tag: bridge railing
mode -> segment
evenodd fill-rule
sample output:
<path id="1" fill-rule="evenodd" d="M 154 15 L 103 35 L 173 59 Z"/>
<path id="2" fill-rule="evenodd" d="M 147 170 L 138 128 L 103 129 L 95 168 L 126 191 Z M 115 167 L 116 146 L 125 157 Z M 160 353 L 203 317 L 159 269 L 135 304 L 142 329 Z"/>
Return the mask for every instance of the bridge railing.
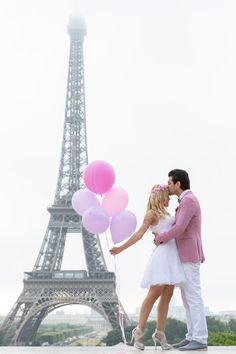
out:
<path id="1" fill-rule="evenodd" d="M 88 272 L 85 270 L 73 271 L 75 270 L 61 270 L 59 271 L 52 271 L 54 272 L 45 271 L 25 272 L 24 275 L 24 281 L 39 280 L 53 280 L 57 281 L 64 280 L 96 280 L 115 280 L 115 274 L 112 272 Z"/>

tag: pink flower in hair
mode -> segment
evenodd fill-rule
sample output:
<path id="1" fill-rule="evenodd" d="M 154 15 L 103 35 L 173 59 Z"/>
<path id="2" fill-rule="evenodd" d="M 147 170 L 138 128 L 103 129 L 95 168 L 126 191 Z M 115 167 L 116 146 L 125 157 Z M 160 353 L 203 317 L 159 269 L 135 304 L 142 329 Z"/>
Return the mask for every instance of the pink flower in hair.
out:
<path id="1" fill-rule="evenodd" d="M 161 185 L 156 187 L 155 187 L 152 189 L 152 193 L 158 193 L 158 192 L 166 190 L 168 187 L 167 185 Z"/>

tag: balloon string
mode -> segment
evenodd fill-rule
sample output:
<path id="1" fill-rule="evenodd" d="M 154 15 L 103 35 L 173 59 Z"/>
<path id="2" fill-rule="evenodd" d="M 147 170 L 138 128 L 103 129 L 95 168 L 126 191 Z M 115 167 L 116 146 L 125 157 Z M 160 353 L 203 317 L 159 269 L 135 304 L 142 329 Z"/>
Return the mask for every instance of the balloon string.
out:
<path id="1" fill-rule="evenodd" d="M 119 323 L 122 335 L 122 338 L 125 345 L 127 344 L 124 327 L 124 315 L 122 307 L 119 299 L 120 297 L 120 287 L 119 274 L 117 265 L 116 260 L 116 256 L 114 256 L 114 264 L 115 274 L 117 279 L 116 284 L 116 288 L 118 299 L 119 308 L 118 309 Z"/>
<path id="2" fill-rule="evenodd" d="M 105 231 L 106 240 L 107 244 L 108 252 L 110 249 L 110 247 L 108 239 L 107 232 Z"/>
<path id="3" fill-rule="evenodd" d="M 113 256 L 114 260 L 114 270 L 116 278 L 116 291 L 118 299 L 118 318 L 119 324 L 121 331 L 123 341 L 126 346 L 127 343 L 124 327 L 124 314 L 122 306 L 119 297 L 120 299 L 120 287 L 119 274 L 116 260 L 116 256 Z M 108 250 L 110 249 L 108 240 L 107 233 L 105 232 L 108 249 Z"/>

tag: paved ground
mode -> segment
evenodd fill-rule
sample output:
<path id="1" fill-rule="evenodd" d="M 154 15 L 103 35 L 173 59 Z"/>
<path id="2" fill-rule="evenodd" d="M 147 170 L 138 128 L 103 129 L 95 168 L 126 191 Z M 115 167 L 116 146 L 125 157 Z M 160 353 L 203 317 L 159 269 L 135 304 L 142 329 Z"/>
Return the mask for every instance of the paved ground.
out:
<path id="1" fill-rule="evenodd" d="M 36 354 L 41 354 L 45 353 L 50 354 L 73 354 L 71 353 L 86 354 L 133 354 L 137 353 L 150 354 L 168 353 L 173 354 L 180 354 L 181 352 L 177 350 L 171 350 L 167 352 L 162 351 L 158 346 L 156 352 L 154 347 L 146 347 L 144 351 L 140 351 L 130 346 L 125 346 L 124 343 L 116 346 L 110 347 L 0 347 L 0 353 L 17 354 L 23 354 L 27 353 Z M 208 351 L 186 351 L 183 353 L 188 354 L 208 353 L 211 354 L 236 354 L 236 346 L 232 347 L 208 347 Z"/>

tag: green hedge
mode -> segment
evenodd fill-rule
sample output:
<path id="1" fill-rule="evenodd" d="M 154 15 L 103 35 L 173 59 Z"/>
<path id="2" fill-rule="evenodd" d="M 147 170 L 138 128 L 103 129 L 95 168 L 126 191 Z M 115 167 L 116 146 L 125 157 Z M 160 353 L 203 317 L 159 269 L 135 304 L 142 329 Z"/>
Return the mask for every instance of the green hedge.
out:
<path id="1" fill-rule="evenodd" d="M 208 344 L 210 346 L 232 346 L 236 345 L 236 322 L 233 318 L 228 322 L 224 322 L 219 320 L 214 317 L 207 317 L 207 324 L 209 333 Z M 168 318 L 167 320 L 165 333 L 169 343 L 173 344 L 183 339 L 185 336 L 187 330 L 186 323 L 172 318 Z M 109 346 L 115 345 L 122 341 L 121 330 L 114 330 L 109 332 L 108 332 L 107 336 L 102 339 L 102 342 Z M 156 325 L 155 321 L 148 321 L 144 334 L 144 344 L 147 346 L 153 346 L 153 341 L 151 337 Z M 137 325 L 134 325 L 126 328 L 125 331 L 126 339 L 128 343 L 130 342 L 132 329 Z"/>

